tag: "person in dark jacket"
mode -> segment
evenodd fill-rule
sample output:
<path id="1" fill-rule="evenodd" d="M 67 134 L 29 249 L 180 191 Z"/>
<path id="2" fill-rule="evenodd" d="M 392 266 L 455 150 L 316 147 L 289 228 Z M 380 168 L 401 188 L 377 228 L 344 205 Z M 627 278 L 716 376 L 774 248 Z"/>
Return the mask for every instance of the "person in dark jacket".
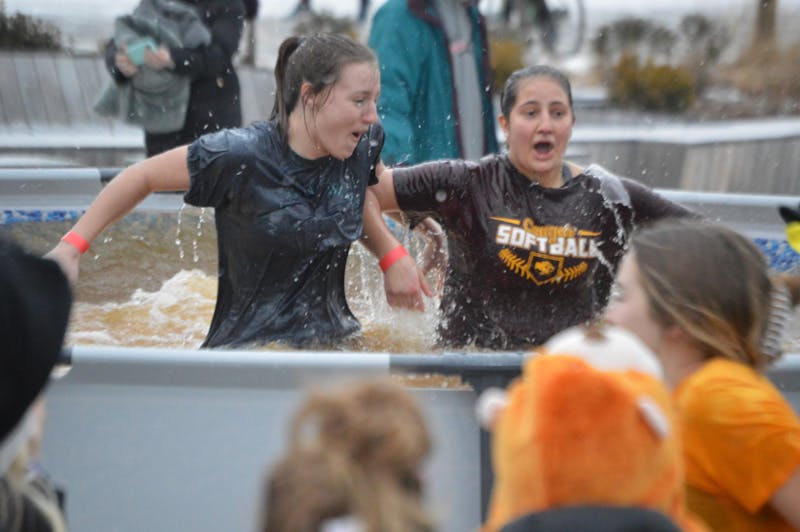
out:
<path id="1" fill-rule="evenodd" d="M 178 0 L 183 4 L 194 7 L 211 34 L 211 43 L 195 48 L 168 47 L 161 44 L 156 50 L 145 51 L 145 66 L 155 70 L 168 69 L 176 73 L 191 78 L 190 92 L 184 125 L 180 130 L 164 133 L 150 133 L 145 130 L 145 148 L 148 157 L 191 142 L 206 133 L 242 125 L 239 80 L 232 61 L 240 42 L 246 13 L 245 5 L 242 0 Z M 112 39 L 106 47 L 106 64 L 114 80 L 119 84 L 126 83 L 137 74 L 142 67 L 135 65 L 125 51 L 124 45 L 119 45 Z"/>
<path id="2" fill-rule="evenodd" d="M 242 47 L 240 60 L 242 65 L 255 66 L 256 30 L 257 17 L 259 8 L 259 0 L 244 0 L 246 22 L 244 30 L 244 35 L 242 41 Z"/>

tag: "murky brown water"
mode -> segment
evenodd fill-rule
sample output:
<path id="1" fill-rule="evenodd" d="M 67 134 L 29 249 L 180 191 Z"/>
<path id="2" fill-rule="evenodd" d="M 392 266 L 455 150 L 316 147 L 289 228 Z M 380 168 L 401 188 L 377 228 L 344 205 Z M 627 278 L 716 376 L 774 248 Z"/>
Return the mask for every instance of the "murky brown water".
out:
<path id="1" fill-rule="evenodd" d="M 195 349 L 202 343 L 212 316 L 216 297 L 216 237 L 211 212 L 186 206 L 179 214 L 135 213 L 105 232 L 82 259 L 80 277 L 75 293 L 76 299 L 66 340 L 66 345 L 103 345 L 125 347 L 161 347 Z M 401 353 L 430 353 L 439 351 L 434 345 L 438 300 L 429 299 L 425 313 L 391 310 L 386 302 L 381 275 L 375 259 L 357 243 L 349 256 L 346 275 L 346 290 L 351 308 L 363 325 L 360 339 L 333 348 L 351 351 Z M 73 222 L 0 224 L 0 235 L 10 236 L 32 251 L 43 254 L 52 247 Z M 411 386 L 463 387 L 460 378 L 436 375 L 413 375 L 398 377 Z M 800 352 L 800 338 L 792 338 L 786 348 L 792 352 Z M 411 238 L 405 242 L 413 253 L 420 251 L 421 243 Z M 795 323 L 800 328 L 800 316 L 795 315 Z M 263 349 L 286 349 L 274 345 Z"/>
<path id="2" fill-rule="evenodd" d="M 179 215 L 135 213 L 105 232 L 82 259 L 80 279 L 76 288 L 76 299 L 66 341 L 67 345 L 102 345 L 126 347 L 160 347 L 194 349 L 202 343 L 212 316 L 216 297 L 216 236 L 210 212 L 189 207 L 182 210 Z M 434 345 L 438 300 L 429 299 L 425 313 L 391 310 L 386 303 L 381 275 L 374 258 L 358 244 L 351 250 L 346 273 L 346 290 L 351 308 L 362 324 L 361 338 L 333 348 L 351 351 L 400 353 L 429 353 L 439 351 Z M 32 251 L 45 254 L 71 226 L 72 222 L 0 224 L 0 235 L 9 235 Z M 459 378 L 434 375 L 417 375 L 403 378 L 408 384 L 422 386 L 461 386 Z M 800 339 L 792 338 L 786 348 L 794 353 L 800 350 Z M 413 253 L 419 251 L 422 243 L 412 239 L 406 243 Z M 281 346 L 265 346 L 265 349 L 286 349 Z M 794 321 L 800 327 L 800 317 Z"/>
<path id="3" fill-rule="evenodd" d="M 95 345 L 197 348 L 202 343 L 212 316 L 216 294 L 216 236 L 210 212 L 188 207 L 178 214 L 135 213 L 105 232 L 82 259 L 75 304 L 67 339 L 68 345 Z M 371 352 L 432 352 L 434 348 L 437 299 L 429 300 L 427 312 L 391 311 L 386 303 L 381 276 L 375 260 L 359 245 L 355 245 L 349 257 L 346 277 L 348 300 L 354 313 L 362 323 L 362 338 L 341 348 Z M 55 244 L 73 222 L 49 222 L 45 223 L 18 223 L 0 227 L 0 233 L 7 234 L 34 252 L 43 253 Z M 412 248 L 419 243 L 411 242 Z"/>

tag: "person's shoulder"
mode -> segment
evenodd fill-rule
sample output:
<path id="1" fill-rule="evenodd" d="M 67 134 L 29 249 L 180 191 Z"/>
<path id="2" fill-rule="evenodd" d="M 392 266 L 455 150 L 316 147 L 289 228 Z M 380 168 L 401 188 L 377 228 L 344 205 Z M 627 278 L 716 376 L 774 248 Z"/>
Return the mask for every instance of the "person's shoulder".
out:
<path id="1" fill-rule="evenodd" d="M 580 173 L 575 177 L 582 176 L 588 179 L 597 181 L 610 180 L 618 181 L 622 183 L 630 181 L 630 180 L 612 172 L 599 164 L 595 163 L 591 163 L 584 167 L 583 167 Z"/>
<path id="2" fill-rule="evenodd" d="M 489 176 L 506 177 L 510 170 L 514 168 L 513 164 L 508 157 L 507 153 L 490 153 L 483 156 L 476 160 L 457 160 L 458 163 L 467 169 L 477 172 L 482 175 Z"/>
<path id="3" fill-rule="evenodd" d="M 617 183 L 630 192 L 638 192 L 642 190 L 649 190 L 649 187 L 631 178 L 617 174 L 597 163 L 591 163 L 584 168 L 578 176 L 584 176 L 588 179 L 598 182 L 610 182 Z"/>
<path id="4" fill-rule="evenodd" d="M 616 174 L 596 163 L 592 163 L 585 167 L 574 179 L 575 183 L 579 183 L 590 190 L 601 194 L 604 199 L 613 204 L 630 207 L 632 203 L 631 197 L 638 194 L 640 185 L 631 180 Z"/>
<path id="5" fill-rule="evenodd" d="M 282 150 L 284 146 L 283 141 L 278 128 L 274 122 L 268 121 L 256 121 L 245 126 L 237 128 L 232 128 L 228 130 L 229 134 L 236 146 L 238 153 L 243 154 L 252 154 L 256 156 L 262 155 L 266 152 L 273 152 L 277 150 Z"/>
<path id="6" fill-rule="evenodd" d="M 696 371 L 687 378 L 687 382 L 699 384 L 705 387 L 710 386 L 717 386 L 724 387 L 734 384 L 749 384 L 760 379 L 760 374 L 753 368 L 745 364 L 732 360 L 718 357 L 710 360 L 703 364 L 701 368 Z"/>
<path id="7" fill-rule="evenodd" d="M 235 128 L 229 128 L 203 135 L 195 142 L 196 148 L 201 149 L 209 153 L 221 155 L 234 159 L 244 158 L 259 151 L 263 146 L 271 144 L 270 140 L 278 135 L 273 124 L 266 122 L 255 122 L 247 126 Z"/>
<path id="8" fill-rule="evenodd" d="M 781 394 L 769 381 L 765 376 L 750 366 L 731 360 L 716 358 L 709 361 L 680 384 L 676 391 L 676 398 L 681 409 L 687 414 L 707 420 L 719 419 L 724 420 L 734 417 L 745 420 L 750 413 L 764 419 L 769 412 L 785 411 L 790 408 Z"/>

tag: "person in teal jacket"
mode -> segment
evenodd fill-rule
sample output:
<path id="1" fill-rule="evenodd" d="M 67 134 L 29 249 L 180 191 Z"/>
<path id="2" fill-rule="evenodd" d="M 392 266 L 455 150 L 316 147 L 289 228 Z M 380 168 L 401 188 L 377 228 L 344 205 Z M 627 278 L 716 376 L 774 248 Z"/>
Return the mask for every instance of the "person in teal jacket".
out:
<path id="1" fill-rule="evenodd" d="M 378 56 L 381 73 L 381 94 L 379 102 L 379 113 L 386 135 L 382 156 L 386 165 L 409 165 L 432 160 L 447 158 L 477 159 L 483 155 L 498 151 L 491 85 L 492 78 L 485 21 L 478 9 L 476 0 L 388 0 L 374 14 L 368 43 Z"/>

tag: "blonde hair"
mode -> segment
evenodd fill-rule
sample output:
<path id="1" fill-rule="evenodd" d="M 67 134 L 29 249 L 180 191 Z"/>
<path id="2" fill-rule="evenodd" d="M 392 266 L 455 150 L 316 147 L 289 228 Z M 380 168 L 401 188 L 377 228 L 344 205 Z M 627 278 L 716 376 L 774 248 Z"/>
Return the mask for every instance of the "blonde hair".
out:
<path id="1" fill-rule="evenodd" d="M 686 332 L 694 343 L 708 358 L 717 357 L 732 359 L 758 368 L 764 365 L 765 359 L 761 351 L 761 342 L 769 314 L 772 286 L 764 256 L 752 241 L 727 227 L 711 223 L 670 221 L 663 222 L 635 234 L 630 242 L 633 257 L 639 269 L 640 281 L 648 298 L 653 317 L 663 325 L 676 325 Z"/>
<path id="2" fill-rule="evenodd" d="M 431 440 L 422 414 L 414 400 L 402 386 L 389 379 L 362 383 L 345 391 L 313 394 L 295 415 L 291 427 L 290 446 L 286 455 L 272 470 L 266 490 L 266 513 L 263 532 L 316 532 L 325 520 L 352 515 L 361 520 L 369 532 L 433 531 L 432 521 L 425 512 L 418 470 L 431 448 Z"/>

